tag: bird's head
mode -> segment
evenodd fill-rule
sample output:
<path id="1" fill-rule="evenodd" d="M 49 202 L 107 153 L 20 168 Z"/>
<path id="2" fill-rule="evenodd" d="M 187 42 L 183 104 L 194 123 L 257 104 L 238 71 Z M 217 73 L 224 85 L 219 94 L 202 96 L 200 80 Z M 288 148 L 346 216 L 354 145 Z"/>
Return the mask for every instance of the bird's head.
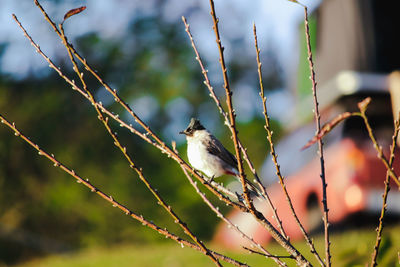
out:
<path id="1" fill-rule="evenodd" d="M 200 122 L 198 119 L 194 118 L 192 118 L 189 125 L 188 126 L 184 131 L 178 132 L 181 134 L 185 134 L 187 136 L 191 136 L 193 135 L 195 131 L 200 130 L 204 130 L 205 128 Z"/>

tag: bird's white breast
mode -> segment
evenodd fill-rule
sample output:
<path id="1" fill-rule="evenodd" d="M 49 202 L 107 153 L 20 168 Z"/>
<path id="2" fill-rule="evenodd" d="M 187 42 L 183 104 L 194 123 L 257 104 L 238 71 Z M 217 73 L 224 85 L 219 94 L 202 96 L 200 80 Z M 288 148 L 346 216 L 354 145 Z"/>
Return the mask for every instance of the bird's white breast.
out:
<path id="1" fill-rule="evenodd" d="M 205 173 L 209 177 L 218 177 L 224 174 L 224 170 L 220 159 L 214 155 L 209 153 L 205 144 L 208 142 L 204 142 L 210 139 L 210 133 L 205 130 L 199 130 L 194 132 L 193 136 L 187 136 L 187 144 L 188 142 L 187 151 L 188 159 L 191 165 L 195 168 Z"/>

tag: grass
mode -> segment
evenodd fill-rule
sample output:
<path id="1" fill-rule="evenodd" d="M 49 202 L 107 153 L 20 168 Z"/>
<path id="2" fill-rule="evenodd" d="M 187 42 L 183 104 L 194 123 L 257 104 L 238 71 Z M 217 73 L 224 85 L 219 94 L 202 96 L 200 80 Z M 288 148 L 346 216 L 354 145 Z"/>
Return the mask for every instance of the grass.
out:
<path id="1" fill-rule="evenodd" d="M 178 245 L 172 242 L 163 242 L 163 243 L 140 245 L 121 245 L 108 248 L 92 248 L 68 254 L 58 255 L 54 255 L 37 259 L 18 265 L 20 267 L 61 267 L 72 266 L 76 267 L 105 266 L 116 266 L 120 267 L 129 266 L 153 267 L 154 266 L 166 267 L 195 266 L 214 266 L 208 258 L 201 254 L 189 248 L 182 248 Z M 332 245 L 331 249 L 333 266 L 366 266 L 370 261 L 372 249 L 375 242 L 375 232 L 371 229 L 355 229 L 342 232 L 336 232 L 331 235 L 331 239 Z M 393 225 L 385 229 L 378 262 L 380 266 L 395 266 L 400 264 L 398 257 L 400 249 L 400 225 Z M 229 256 L 253 266 L 271 266 L 273 262 L 258 255 L 251 255 L 247 253 L 233 252 L 235 253 L 225 251 Z M 318 264 L 308 252 L 308 247 L 302 242 L 298 242 L 294 245 L 308 257 L 316 267 Z M 314 238 L 315 243 L 321 255 L 324 255 L 323 248 L 324 244 L 323 237 L 320 235 Z M 285 254 L 283 250 L 276 244 L 272 243 L 267 246 L 267 249 L 281 255 Z M 212 248 L 224 253 L 224 250 L 213 245 Z M 288 266 L 295 266 L 294 261 L 288 261 Z M 224 263 L 224 267 L 232 265 Z"/>

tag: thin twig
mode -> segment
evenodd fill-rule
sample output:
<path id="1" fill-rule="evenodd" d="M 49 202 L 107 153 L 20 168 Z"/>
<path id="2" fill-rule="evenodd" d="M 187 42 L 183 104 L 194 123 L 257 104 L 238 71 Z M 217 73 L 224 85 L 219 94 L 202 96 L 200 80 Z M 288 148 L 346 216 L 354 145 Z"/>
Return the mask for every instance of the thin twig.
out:
<path id="1" fill-rule="evenodd" d="M 213 20 L 213 29 L 216 37 L 216 41 L 219 53 L 219 61 L 222 71 L 224 83 L 224 87 L 226 96 L 226 103 L 228 108 L 228 112 L 230 121 L 229 126 L 231 132 L 234 145 L 238 168 L 239 176 L 242 185 L 244 198 L 248 207 L 250 211 L 255 210 L 255 208 L 248 189 L 246 183 L 246 174 L 245 174 L 241 155 L 242 153 L 238 143 L 238 131 L 236 128 L 236 122 L 235 118 L 236 116 L 235 112 L 233 108 L 232 99 L 232 92 L 230 89 L 229 81 L 223 52 L 224 48 L 222 45 L 219 32 L 218 23 L 219 22 L 216 16 L 214 4 L 213 0 L 210 0 L 211 16 Z"/>
<path id="2" fill-rule="evenodd" d="M 59 168 L 70 175 L 76 179 L 77 183 L 81 184 L 85 186 L 108 202 L 112 204 L 113 207 L 116 207 L 132 218 L 138 221 L 143 225 L 148 227 L 154 230 L 163 235 L 167 238 L 174 240 L 179 243 L 182 247 L 185 246 L 198 250 L 204 253 L 198 245 L 192 243 L 185 240 L 178 236 L 171 233 L 166 229 L 158 226 L 152 222 L 147 220 L 141 215 L 136 214 L 120 203 L 111 196 L 103 192 L 98 188 L 92 184 L 89 180 L 79 176 L 76 172 L 57 160 L 53 154 L 48 153 L 42 149 L 19 130 L 14 123 L 9 122 L 5 117 L 0 114 L 0 122 L 10 128 L 14 132 L 15 136 L 18 136 L 36 150 L 37 150 L 39 155 L 43 156 L 52 162 L 54 166 Z M 212 254 L 217 258 L 238 266 L 249 266 L 245 264 L 240 262 L 221 254 L 211 251 Z"/>
<path id="3" fill-rule="evenodd" d="M 329 229 L 328 212 L 329 212 L 327 200 L 327 186 L 325 172 L 325 167 L 323 149 L 323 144 L 322 139 L 318 139 L 318 144 L 320 160 L 320 165 L 321 171 L 320 175 L 322 186 L 322 193 L 323 215 L 324 228 L 325 244 L 325 262 L 327 267 L 331 267 L 330 241 L 329 240 Z M 308 59 L 310 71 L 310 79 L 312 82 L 312 89 L 314 105 L 314 111 L 316 128 L 316 132 L 318 135 L 321 131 L 321 128 L 319 106 L 317 98 L 317 86 L 316 77 L 314 69 L 314 65 L 312 57 L 312 53 L 310 37 L 308 15 L 307 6 L 298 3 L 304 7 L 304 14 L 305 30 L 307 47 Z"/>
<path id="4" fill-rule="evenodd" d="M 263 113 L 265 120 L 265 124 L 264 128 L 267 133 L 267 138 L 270 145 L 270 151 L 271 157 L 276 169 L 276 174 L 278 178 L 283 190 L 290 208 L 292 214 L 295 219 L 297 224 L 310 248 L 311 253 L 314 255 L 321 265 L 321 267 L 325 265 L 323 261 L 318 253 L 312 240 L 307 233 L 305 229 L 299 219 L 296 213 L 292 203 L 291 198 L 287 190 L 285 185 L 284 178 L 280 170 L 280 165 L 278 164 L 277 157 L 274 144 L 272 138 L 272 132 L 269 119 L 266 103 L 267 99 L 264 94 L 264 88 L 263 84 L 261 63 L 260 56 L 260 49 L 258 48 L 258 44 L 255 24 L 253 24 L 253 30 L 255 41 L 256 55 L 258 70 L 259 81 L 260 91 L 260 96 L 262 100 L 263 108 Z"/>
<path id="5" fill-rule="evenodd" d="M 377 259 L 379 251 L 384 223 L 384 219 L 387 208 L 387 197 L 390 190 L 390 176 L 388 171 L 387 170 L 385 181 L 385 188 L 384 192 L 382 196 L 383 201 L 382 204 L 381 212 L 379 220 L 379 224 L 376 230 L 377 232 L 376 241 L 374 247 L 374 249 L 372 255 L 371 266 L 373 267 L 377 266 Z M 395 120 L 394 127 L 394 133 L 392 138 L 392 142 L 390 150 L 389 162 L 389 166 L 392 167 L 395 156 L 396 141 L 399 134 L 400 127 L 400 123 L 399 120 Z"/>

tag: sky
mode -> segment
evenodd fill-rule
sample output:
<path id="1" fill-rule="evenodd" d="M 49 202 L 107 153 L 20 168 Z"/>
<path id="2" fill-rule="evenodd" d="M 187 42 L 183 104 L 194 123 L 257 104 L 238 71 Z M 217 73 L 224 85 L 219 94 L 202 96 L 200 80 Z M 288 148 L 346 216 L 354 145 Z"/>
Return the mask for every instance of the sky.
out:
<path id="1" fill-rule="evenodd" d="M 232 0 L 228 1 L 216 0 L 215 4 L 217 15 L 220 19 L 220 31 L 223 39 L 231 39 L 244 36 L 249 43 L 248 48 L 253 49 L 253 39 L 252 26 L 254 22 L 258 29 L 258 35 L 260 46 L 267 45 L 267 41 L 272 40 L 273 44 L 277 48 L 278 56 L 286 70 L 290 69 L 297 52 L 297 26 L 303 18 L 303 11 L 302 7 L 286 0 L 256 0 L 252 1 Z M 61 51 L 56 47 L 47 44 L 53 37 L 53 33 L 49 29 L 40 12 L 35 6 L 32 0 L 1 0 L 2 4 L 0 11 L 0 43 L 7 42 L 9 44 L 0 63 L 0 72 L 12 74 L 13 76 L 22 78 L 33 69 L 38 69 L 42 71 L 46 64 L 27 46 L 27 41 L 10 15 L 14 13 L 50 57 Z M 86 16 L 82 16 L 77 20 L 68 20 L 69 28 L 74 30 L 68 33 L 73 38 L 95 30 L 104 38 L 122 38 L 132 15 L 145 12 L 153 12 L 157 7 L 157 1 L 133 1 L 127 0 L 111 1 L 107 0 L 65 1 L 58 5 L 48 1 L 42 0 L 41 3 L 53 18 L 61 18 L 65 12 L 72 8 L 83 5 L 87 6 Z M 200 51 L 208 51 L 205 55 L 211 58 L 215 58 L 216 49 L 209 14 L 209 1 L 193 0 L 167 0 L 162 13 L 167 21 L 180 21 L 182 15 L 186 15 L 191 27 L 191 32 L 202 42 L 198 42 Z M 318 1 L 305 0 L 304 4 L 311 5 L 310 11 Z M 199 7 L 201 12 L 189 12 L 192 7 Z M 228 60 L 235 55 L 229 55 L 229 49 L 226 49 L 226 56 Z"/>
<path id="2" fill-rule="evenodd" d="M 49 14 L 57 23 L 61 22 L 63 15 L 70 9 L 86 5 L 85 16 L 81 15 L 78 19 L 70 19 L 64 26 L 70 40 L 90 32 L 97 32 L 103 39 L 123 39 L 133 15 L 150 14 L 161 8 L 165 21 L 181 23 L 182 15 L 187 18 L 200 53 L 207 66 L 211 81 L 221 79 L 212 76 L 221 74 L 217 60 L 218 56 L 211 20 L 209 2 L 201 0 L 166 0 L 160 8 L 159 1 L 121 0 L 116 1 L 104 0 L 76 0 L 62 1 L 57 5 L 51 0 L 41 0 L 40 2 Z M 284 73 L 286 80 L 295 75 L 298 57 L 298 26 L 303 20 L 304 12 L 302 7 L 287 0 L 255 0 L 251 1 L 235 0 L 215 0 L 216 13 L 220 21 L 219 25 L 222 41 L 225 47 L 225 58 L 228 62 L 236 56 L 229 48 L 229 42 L 236 39 L 245 40 L 244 49 L 248 49 L 247 54 L 254 54 L 253 22 L 256 24 L 260 50 L 266 51 L 268 49 L 275 51 Z M 0 62 L 0 72 L 10 75 L 15 79 L 22 79 L 32 73 L 40 77 L 47 75 L 52 71 L 44 60 L 36 53 L 13 20 L 11 14 L 15 14 L 30 34 L 50 58 L 65 54 L 65 49 L 55 35 L 32 0 L 0 0 L 2 5 L 0 12 L 0 43 L 8 43 Z M 260 105 L 256 107 L 253 103 L 259 100 L 258 92 L 248 85 L 239 83 L 235 89 L 234 100 L 239 122 L 247 122 L 262 114 Z M 268 104 L 270 116 L 284 124 L 290 120 L 294 113 L 293 98 L 288 90 L 277 90 L 268 93 Z M 156 99 L 149 95 L 135 99 L 132 103 L 136 111 L 145 121 L 160 108 Z M 166 106 L 166 113 L 176 114 L 176 107 L 186 111 L 179 114 L 188 114 L 191 110 L 190 104 L 184 99 L 178 98 Z M 184 118 L 171 117 L 171 124 L 163 131 L 167 137 L 174 137 L 178 128 L 183 127 L 186 122 Z M 304 0 L 303 4 L 308 5 L 310 13 L 319 1 Z M 208 118 L 209 104 L 205 103 L 199 113 Z M 209 125 L 212 129 L 219 123 L 210 121 Z M 178 137 L 178 143 L 185 140 Z M 251 101 L 239 101 L 244 98 Z M 127 50 L 132 46 L 127 45 Z"/>

